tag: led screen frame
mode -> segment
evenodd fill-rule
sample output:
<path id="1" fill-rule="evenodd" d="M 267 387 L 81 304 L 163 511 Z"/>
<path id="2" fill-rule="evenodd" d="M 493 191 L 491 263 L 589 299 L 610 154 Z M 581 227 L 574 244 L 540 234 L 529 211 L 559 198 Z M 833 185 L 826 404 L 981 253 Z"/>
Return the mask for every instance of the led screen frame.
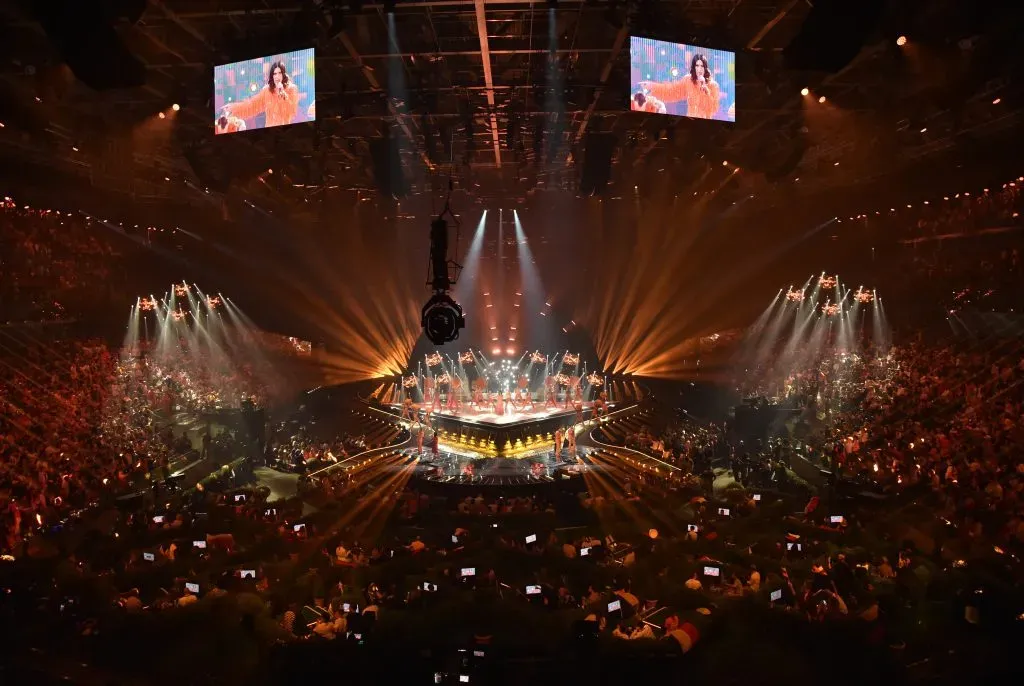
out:
<path id="1" fill-rule="evenodd" d="M 631 110 L 643 112 L 712 120 L 734 123 L 736 119 L 736 54 L 730 51 L 658 40 L 639 36 L 630 36 L 630 82 L 629 105 Z M 711 78 L 700 81 L 699 57 L 705 58 Z"/>
<path id="2" fill-rule="evenodd" d="M 279 53 L 214 67 L 214 134 L 232 133 L 316 121 L 315 97 L 315 48 L 308 48 L 289 52 Z M 271 83 L 271 69 L 282 64 L 286 75 L 282 78 L 275 77 L 273 87 Z"/>

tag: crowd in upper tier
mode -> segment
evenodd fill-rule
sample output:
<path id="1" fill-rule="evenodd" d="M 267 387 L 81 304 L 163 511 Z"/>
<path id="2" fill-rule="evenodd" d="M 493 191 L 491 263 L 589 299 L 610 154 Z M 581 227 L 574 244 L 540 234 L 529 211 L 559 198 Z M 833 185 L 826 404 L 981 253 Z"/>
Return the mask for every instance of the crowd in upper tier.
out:
<path id="1" fill-rule="evenodd" d="M 35 209 L 6 198 L 0 206 L 0 266 L 0 321 L 46 320 L 64 318 L 92 300 L 103 298 L 115 288 L 119 279 L 116 254 L 109 243 L 100 239 L 94 227 L 82 215 Z"/>

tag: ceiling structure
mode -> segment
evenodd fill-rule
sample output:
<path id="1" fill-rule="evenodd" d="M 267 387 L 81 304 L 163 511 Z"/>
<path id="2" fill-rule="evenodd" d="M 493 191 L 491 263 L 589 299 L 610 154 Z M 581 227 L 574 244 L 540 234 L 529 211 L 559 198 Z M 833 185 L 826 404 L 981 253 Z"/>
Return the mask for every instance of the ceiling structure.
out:
<path id="1" fill-rule="evenodd" d="M 744 171 L 743 192 L 752 196 L 780 182 L 801 179 L 803 193 L 852 184 L 981 139 L 1014 130 L 1021 120 L 1008 79 L 1020 64 L 1010 36 L 993 33 L 1007 17 L 957 0 L 933 3 L 892 2 L 857 57 L 837 74 L 787 71 L 782 52 L 806 22 L 811 4 L 795 0 L 536 1 L 472 0 L 379 3 L 344 0 L 151 0 L 137 24 L 119 23 L 117 32 L 145 67 L 145 86 L 97 93 L 74 80 L 39 24 L 23 13 L 8 14 L 8 59 L 2 72 L 6 126 L 0 138 L 0 152 L 79 176 L 95 187 L 149 200 L 192 196 L 219 174 L 203 168 L 238 159 L 231 172 L 236 190 L 271 167 L 284 171 L 273 187 L 285 202 L 314 202 L 331 189 L 375 189 L 368 140 L 390 135 L 397 141 L 412 194 L 442 187 L 450 176 L 464 186 L 514 197 L 536 188 L 576 190 L 587 133 L 612 133 L 616 140 L 614 179 L 629 185 L 643 172 L 663 171 L 667 162 L 688 168 L 681 174 L 718 186 L 738 167 Z M 728 125 L 628 112 L 629 32 L 737 50 L 737 123 Z M 212 65 L 311 45 L 317 48 L 317 123 L 212 140 Z M 173 103 L 183 106 L 160 127 L 153 119 Z M 908 49 L 897 48 L 894 38 L 904 32 L 914 37 Z"/>

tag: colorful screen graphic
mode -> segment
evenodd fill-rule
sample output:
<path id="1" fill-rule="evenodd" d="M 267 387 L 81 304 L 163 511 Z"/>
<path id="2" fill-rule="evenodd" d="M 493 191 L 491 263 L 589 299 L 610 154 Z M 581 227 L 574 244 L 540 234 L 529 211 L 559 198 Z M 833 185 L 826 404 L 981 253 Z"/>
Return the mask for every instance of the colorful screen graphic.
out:
<path id="1" fill-rule="evenodd" d="M 630 109 L 636 111 L 735 122 L 735 53 L 731 52 L 632 36 L 630 40 L 631 69 L 630 84 Z"/>
<path id="2" fill-rule="evenodd" d="M 278 126 L 315 120 L 315 61 L 314 48 L 296 51 L 217 66 L 214 70 L 215 133 L 220 134 Z"/>

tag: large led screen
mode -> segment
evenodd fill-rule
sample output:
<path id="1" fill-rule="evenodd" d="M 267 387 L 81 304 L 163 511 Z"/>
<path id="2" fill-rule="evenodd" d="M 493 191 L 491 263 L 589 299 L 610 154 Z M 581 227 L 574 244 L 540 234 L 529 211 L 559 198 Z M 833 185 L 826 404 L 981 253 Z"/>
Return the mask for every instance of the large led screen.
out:
<path id="1" fill-rule="evenodd" d="M 220 134 L 278 126 L 315 120 L 315 61 L 314 48 L 296 51 L 217 66 L 214 70 L 215 133 Z"/>
<path id="2" fill-rule="evenodd" d="M 735 53 L 726 51 L 632 36 L 630 40 L 631 71 L 630 108 L 635 111 L 735 122 Z"/>

